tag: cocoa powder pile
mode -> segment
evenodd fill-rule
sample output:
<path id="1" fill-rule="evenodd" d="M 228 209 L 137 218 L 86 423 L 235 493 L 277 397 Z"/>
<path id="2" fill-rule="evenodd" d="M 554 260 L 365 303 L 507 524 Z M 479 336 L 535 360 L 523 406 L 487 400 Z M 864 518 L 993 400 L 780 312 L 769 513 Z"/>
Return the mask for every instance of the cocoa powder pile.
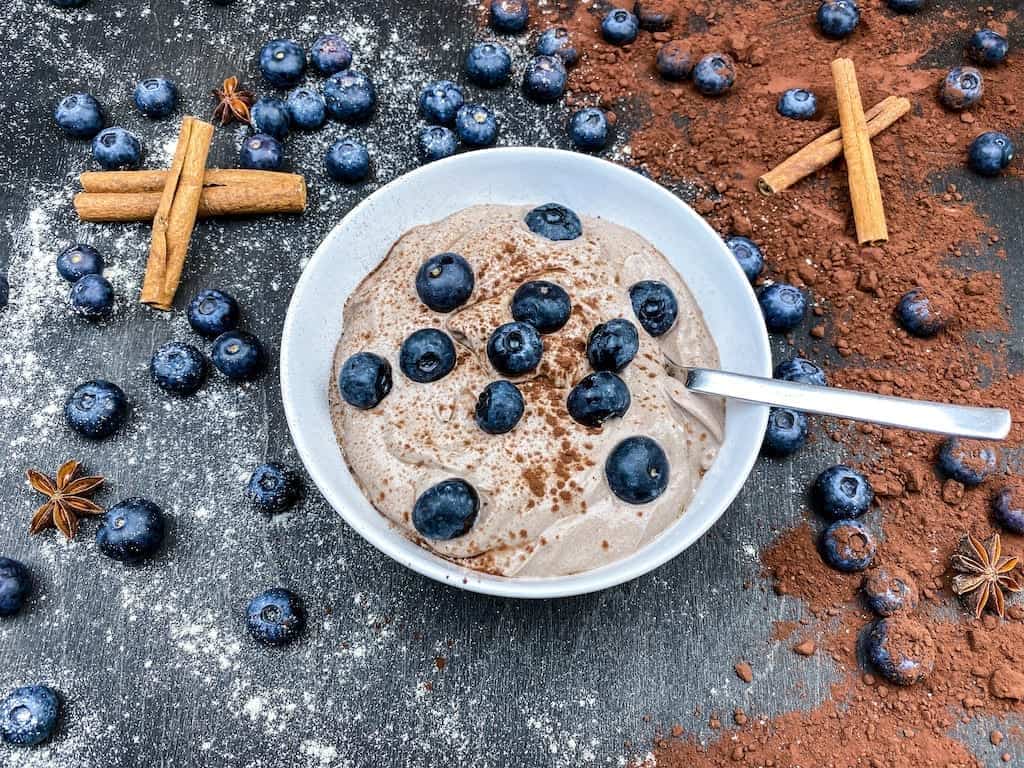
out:
<path id="1" fill-rule="evenodd" d="M 1022 140 L 1016 99 L 1024 92 L 1024 54 L 1013 49 L 1020 42 L 1017 5 L 928 4 L 916 15 L 895 15 L 882 0 L 860 0 L 861 24 L 851 37 L 840 42 L 823 38 L 814 22 L 817 3 L 809 0 L 749 0 L 737 3 L 673 0 L 641 3 L 660 18 L 661 31 L 642 30 L 634 43 L 618 48 L 601 40 L 599 20 L 610 7 L 635 8 L 632 1 L 551 3 L 535 9 L 533 27 L 566 26 L 582 56 L 569 78 L 571 106 L 601 105 L 630 136 L 624 155 L 637 169 L 685 196 L 722 235 L 743 234 L 760 244 L 768 261 L 761 280 L 787 281 L 805 289 L 813 303 L 812 321 L 786 338 L 791 350 L 826 367 L 831 384 L 895 395 L 1010 408 L 1015 426 L 1000 451 L 999 471 L 974 489 L 936 471 L 937 437 L 839 422 L 822 422 L 827 435 L 853 456 L 872 457 L 860 464 L 875 488 L 880 523 L 875 567 L 911 575 L 921 599 L 913 615 L 934 642 L 935 668 L 922 683 L 906 688 L 891 686 L 858 659 L 858 642 L 877 617 L 864 606 L 860 590 L 863 574 L 842 574 L 823 564 L 816 543 L 823 521 L 810 514 L 807 523 L 784 533 L 761 558 L 776 591 L 803 599 L 816 622 L 811 627 L 779 626 L 775 635 L 800 655 L 829 652 L 845 674 L 829 701 L 810 712 L 797 711 L 768 721 L 746 716 L 716 742 L 701 747 L 677 729 L 656 742 L 655 760 L 663 768 L 702 766 L 972 766 L 980 763 L 951 733 L 957 722 L 988 714 L 1024 713 L 1024 609 L 1012 601 L 1005 620 L 988 613 L 977 621 L 950 591 L 950 556 L 966 530 L 983 540 L 999 528 L 991 518 L 992 498 L 1008 485 L 1024 505 L 1024 483 L 1016 474 L 1024 431 L 1024 379 L 1012 369 L 1006 335 L 1011 329 L 1000 276 L 984 265 L 1007 256 L 993 224 L 958 185 L 941 180 L 948 169 L 963 167 L 969 142 L 982 130 L 1000 130 Z M 859 247 L 855 240 L 845 169 L 841 160 L 772 198 L 756 191 L 757 177 L 838 123 L 829 63 L 839 55 L 854 59 L 865 107 L 894 94 L 912 99 L 912 112 L 873 140 L 891 239 L 881 247 Z M 944 110 L 935 95 L 948 68 L 968 62 L 963 47 L 973 30 L 987 26 L 1011 38 L 1011 54 L 1004 65 L 984 69 L 985 97 L 973 110 L 959 113 Z M 725 97 L 703 98 L 689 82 L 669 83 L 653 67 L 658 48 L 675 39 L 699 56 L 721 50 L 736 60 L 737 83 Z M 925 291 L 949 322 L 933 339 L 913 338 L 901 329 L 892 315 L 901 295 L 917 286 Z M 818 96 L 819 114 L 811 121 L 784 120 L 774 109 L 781 92 L 792 87 L 808 88 Z M 998 180 L 969 177 L 969 184 L 1020 185 L 1017 162 Z M 1024 554 L 1024 538 L 1002 529 L 1004 552 Z M 997 756 L 1003 734 L 994 730 L 991 740 Z"/>

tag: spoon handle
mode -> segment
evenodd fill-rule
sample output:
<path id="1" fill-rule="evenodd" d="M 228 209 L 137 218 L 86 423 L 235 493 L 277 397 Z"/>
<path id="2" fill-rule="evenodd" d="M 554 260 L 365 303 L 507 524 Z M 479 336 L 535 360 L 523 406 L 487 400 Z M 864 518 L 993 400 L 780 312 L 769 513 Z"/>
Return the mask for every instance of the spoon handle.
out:
<path id="1" fill-rule="evenodd" d="M 692 391 L 751 402 L 919 431 L 974 438 L 1003 439 L 1009 432 L 1012 421 L 1010 413 L 1005 409 L 964 406 L 917 400 L 805 384 L 698 368 L 688 370 L 687 387 Z"/>

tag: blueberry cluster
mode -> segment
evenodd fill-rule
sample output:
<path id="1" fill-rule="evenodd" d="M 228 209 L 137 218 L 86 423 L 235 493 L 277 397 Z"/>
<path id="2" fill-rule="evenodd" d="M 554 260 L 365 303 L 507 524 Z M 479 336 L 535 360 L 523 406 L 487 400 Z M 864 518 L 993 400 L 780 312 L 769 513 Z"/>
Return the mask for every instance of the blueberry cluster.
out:
<path id="1" fill-rule="evenodd" d="M 83 243 L 75 243 L 64 250 L 57 256 L 56 265 L 58 274 L 71 284 L 69 299 L 72 309 L 81 316 L 91 320 L 103 319 L 111 315 L 114 308 L 114 291 L 112 285 L 102 274 L 105 266 L 104 258 L 93 246 Z"/>
<path id="2" fill-rule="evenodd" d="M 735 64 L 730 56 L 721 52 L 711 52 L 698 59 L 689 44 L 685 41 L 676 39 L 665 43 L 656 54 L 655 67 L 662 78 L 669 81 L 678 82 L 692 77 L 694 85 L 699 92 L 706 96 L 721 96 L 733 87 L 736 77 Z M 614 36 L 610 37 L 604 25 L 602 30 L 606 40 L 616 45 Z M 619 9 L 611 11 L 605 18 L 606 23 L 619 12 L 629 13 Z"/>
<path id="3" fill-rule="evenodd" d="M 876 546 L 873 534 L 858 518 L 866 512 L 874 499 L 873 488 L 865 475 L 845 465 L 835 465 L 822 472 L 815 481 L 811 492 L 816 507 L 820 514 L 833 521 L 823 532 L 820 541 L 821 553 L 826 562 L 835 569 L 846 572 L 861 571 L 869 567 L 874 557 Z"/>

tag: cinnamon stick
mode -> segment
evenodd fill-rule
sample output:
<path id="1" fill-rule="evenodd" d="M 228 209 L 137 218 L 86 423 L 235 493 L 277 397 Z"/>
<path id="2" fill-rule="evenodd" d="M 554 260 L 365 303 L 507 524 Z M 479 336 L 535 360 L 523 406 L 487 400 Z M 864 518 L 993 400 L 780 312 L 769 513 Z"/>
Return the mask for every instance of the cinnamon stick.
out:
<path id="1" fill-rule="evenodd" d="M 187 116 L 183 121 L 172 165 L 166 174 L 165 184 L 153 221 L 151 249 L 140 297 L 140 301 L 158 309 L 170 309 L 179 283 L 198 211 L 208 153 L 213 133 L 213 125 Z"/>
<path id="2" fill-rule="evenodd" d="M 835 83 L 845 160 L 847 165 L 850 192 L 858 241 L 862 244 L 876 244 L 888 241 L 888 235 L 883 202 L 867 125 L 853 63 L 850 59 L 841 58 L 833 61 L 831 67 Z"/>
<path id="3" fill-rule="evenodd" d="M 766 195 L 778 193 L 831 163 L 843 153 L 842 130 L 840 126 L 817 138 L 759 178 L 757 184 L 759 191 Z M 909 99 L 902 97 L 890 96 L 868 110 L 865 115 L 869 136 L 874 137 L 881 133 L 909 112 L 911 107 Z"/>
<path id="4" fill-rule="evenodd" d="M 137 171 L 102 171 L 84 172 L 78 178 L 85 192 L 119 193 L 140 192 L 162 192 L 166 184 L 168 170 L 139 170 Z M 245 169 L 216 169 L 210 168 L 205 170 L 203 181 L 204 187 L 221 186 L 245 186 L 250 187 L 261 186 L 272 187 L 293 178 L 303 178 L 294 174 L 272 171 L 265 171 Z"/>

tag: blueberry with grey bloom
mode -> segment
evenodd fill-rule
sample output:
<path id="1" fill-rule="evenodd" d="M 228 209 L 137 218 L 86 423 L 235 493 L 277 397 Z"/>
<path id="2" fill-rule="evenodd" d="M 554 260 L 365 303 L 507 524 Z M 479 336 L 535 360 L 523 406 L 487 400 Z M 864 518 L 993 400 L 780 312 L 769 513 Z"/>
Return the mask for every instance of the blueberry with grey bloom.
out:
<path id="1" fill-rule="evenodd" d="M 60 276 L 67 281 L 73 283 L 86 275 L 94 274 L 98 275 L 102 273 L 105 265 L 103 257 L 93 246 L 83 243 L 76 243 L 63 250 L 56 259 L 56 267 Z"/>
<path id="2" fill-rule="evenodd" d="M 898 13 L 912 13 L 918 11 L 923 7 L 925 0 L 887 0 L 888 7 L 892 10 Z"/>
<path id="3" fill-rule="evenodd" d="M 31 588 L 31 578 L 28 568 L 21 562 L 12 558 L 0 557 L 0 617 L 12 616 L 20 611 Z"/>
<path id="4" fill-rule="evenodd" d="M 673 40 L 662 45 L 657 54 L 655 63 L 656 69 L 661 76 L 667 80 L 674 81 L 684 80 L 691 75 L 694 65 L 694 58 L 691 46 L 683 40 Z"/>
<path id="5" fill-rule="evenodd" d="M 862 586 L 865 601 L 870 609 L 877 614 L 884 617 L 908 613 L 916 609 L 919 599 L 918 588 L 911 575 L 901 568 L 895 567 L 880 566 L 866 573 Z"/>
<path id="6" fill-rule="evenodd" d="M 499 326 L 490 336 L 486 346 L 488 358 L 496 370 L 508 376 L 518 376 L 526 374 L 534 370 L 540 362 L 543 354 L 543 342 L 536 328 L 530 324 L 516 321 Z"/>
<path id="7" fill-rule="evenodd" d="M 793 88 L 785 91 L 780 97 L 777 104 L 777 110 L 779 114 L 785 117 L 798 120 L 811 120 L 817 112 L 817 99 L 815 94 L 805 89 Z"/>
<path id="8" fill-rule="evenodd" d="M 993 499 L 992 506 L 994 516 L 997 523 L 1008 531 L 1020 535 L 1024 535 L 1024 509 L 1014 501 L 1014 490 L 1010 487 L 1003 487 Z"/>
<path id="9" fill-rule="evenodd" d="M 572 307 L 569 295 L 562 287 L 549 281 L 537 280 L 522 284 L 515 292 L 511 304 L 511 312 L 515 320 L 531 324 L 540 334 L 550 334 L 562 328 L 569 319 Z"/>
<path id="10" fill-rule="evenodd" d="M 774 407 L 770 409 L 767 427 L 762 446 L 763 452 L 771 456 L 782 457 L 791 455 L 800 449 L 805 442 L 808 429 L 808 422 L 805 414 L 791 409 Z"/>
<path id="11" fill-rule="evenodd" d="M 668 332 L 675 323 L 678 313 L 678 304 L 673 292 L 666 284 L 659 281 L 645 280 L 637 283 L 630 287 L 629 292 L 631 303 L 635 314 L 641 325 L 650 336 L 659 337 Z"/>
<path id="12" fill-rule="evenodd" d="M 539 36 L 535 49 L 538 54 L 560 57 L 567 68 L 572 66 L 578 61 L 578 52 L 573 44 L 571 36 L 567 29 L 563 27 L 554 27 L 546 30 Z"/>
<path id="13" fill-rule="evenodd" d="M 153 556 L 159 551 L 164 539 L 166 526 L 163 511 L 154 503 L 144 498 L 129 498 L 108 509 L 96 534 L 96 542 L 101 552 L 112 559 L 131 564 L 137 564 Z"/>
<path id="14" fill-rule="evenodd" d="M 306 67 L 306 57 L 304 49 L 297 42 L 286 39 L 276 39 L 268 42 L 262 47 L 259 57 L 260 68 L 264 78 L 270 85 L 280 88 L 288 88 L 297 85 L 302 78 Z"/>
<path id="15" fill-rule="evenodd" d="M 73 310 L 80 315 L 91 320 L 96 320 L 108 317 L 113 311 L 115 294 L 112 286 L 106 278 L 98 274 L 88 274 L 80 278 L 71 286 L 69 298 Z"/>
<path id="16" fill-rule="evenodd" d="M 381 356 L 368 352 L 358 352 L 349 357 L 343 365 L 339 375 L 338 383 L 339 391 L 346 402 L 359 409 L 368 409 L 376 407 L 390 392 L 393 384 L 391 366 L 389 362 Z"/>
<path id="17" fill-rule="evenodd" d="M 369 77 L 360 71 L 352 70 L 344 70 L 333 75 L 324 83 L 323 92 L 328 112 L 336 119 L 345 123 L 356 123 L 365 121 L 371 116 L 375 108 L 377 99 L 375 87 Z"/>
<path id="18" fill-rule="evenodd" d="M 1006 38 L 993 30 L 985 28 L 977 31 L 973 34 L 968 44 L 968 53 L 975 62 L 983 66 L 995 66 L 1003 62 L 1007 55 L 1009 48 Z"/>
<path id="19" fill-rule="evenodd" d="M 61 708 L 60 700 L 56 692 L 47 685 L 23 685 L 10 691 L 0 704 L 0 735 L 9 746 L 34 746 L 42 743 L 52 736 L 57 727 Z"/>
<path id="20" fill-rule="evenodd" d="M 92 150 L 93 156 L 97 163 L 106 170 L 123 170 L 137 168 L 141 162 L 142 152 L 142 145 L 139 139 L 132 133 L 120 127 L 110 127 L 102 130 L 94 136 L 92 143 Z"/>
<path id="21" fill-rule="evenodd" d="M 57 124 L 66 135 L 72 138 L 89 139 L 93 137 L 103 128 L 104 118 L 102 109 L 98 101 L 89 93 L 73 93 L 63 98 L 58 104 L 54 113 L 54 118 Z"/>
<path id="22" fill-rule="evenodd" d="M 803 357 L 793 357 L 778 364 L 773 373 L 774 378 L 781 380 L 818 386 L 827 386 L 827 379 L 825 373 L 821 367 Z"/>
<path id="23" fill-rule="evenodd" d="M 934 646 L 927 640 L 928 631 L 914 620 L 903 617 L 878 619 L 867 632 L 866 651 L 869 661 L 887 681 L 896 685 L 905 686 L 913 685 L 924 679 L 934 668 Z"/>
<path id="24" fill-rule="evenodd" d="M 610 418 L 624 416 L 631 404 L 631 397 L 627 386 L 618 375 L 609 371 L 597 371 L 584 377 L 569 393 L 566 404 L 570 416 L 577 422 L 585 426 L 593 428 L 599 427 Z"/>
<path id="25" fill-rule="evenodd" d="M 970 145 L 968 155 L 969 165 L 975 172 L 987 176 L 997 176 L 1008 167 L 1014 156 L 1015 148 L 1013 143 L 1009 136 L 1001 132 L 995 131 L 986 131 L 975 138 Z"/>
<path id="26" fill-rule="evenodd" d="M 736 73 L 732 59 L 724 53 L 711 53 L 702 57 L 694 68 L 692 74 L 694 84 L 699 92 L 706 96 L 718 96 L 723 94 L 734 85 Z"/>
<path id="27" fill-rule="evenodd" d="M 595 107 L 590 107 L 579 110 L 571 116 L 569 127 L 569 135 L 575 146 L 579 149 L 586 151 L 598 151 L 604 148 L 608 141 L 609 127 L 607 117 L 603 110 Z"/>
<path id="28" fill-rule="evenodd" d="M 266 352 L 260 340 L 252 334 L 241 331 L 233 330 L 224 333 L 217 337 L 213 344 L 211 355 L 214 366 L 229 379 L 237 381 L 247 381 L 257 378 L 266 369 Z"/>
<path id="29" fill-rule="evenodd" d="M 281 98 L 264 96 L 259 98 L 250 109 L 250 114 L 253 126 L 257 133 L 271 136 L 282 141 L 290 132 L 291 119 L 287 104 Z"/>
<path id="30" fill-rule="evenodd" d="M 821 535 L 820 544 L 822 556 L 827 564 L 839 571 L 848 572 L 862 571 L 870 566 L 876 551 L 876 545 L 874 537 L 864 524 L 857 520 L 849 519 L 840 519 L 828 526 Z"/>
<path id="31" fill-rule="evenodd" d="M 257 511 L 269 514 L 278 514 L 288 510 L 298 502 L 302 494 L 302 484 L 298 475 L 287 467 L 275 462 L 267 462 L 256 467 L 252 473 L 246 487 L 245 495 L 249 502 Z"/>
<path id="32" fill-rule="evenodd" d="M 640 27 L 645 30 L 655 32 L 662 32 L 670 28 L 676 17 L 675 9 L 660 0 L 634 0 L 633 12 L 637 17 Z"/>
<path id="33" fill-rule="evenodd" d="M 767 329 L 772 332 L 784 333 L 794 329 L 802 322 L 806 314 L 807 306 L 807 301 L 802 291 L 794 286 L 782 283 L 775 283 L 762 287 L 758 292 L 758 302 L 761 308 Z"/>
<path id="34" fill-rule="evenodd" d="M 513 430 L 524 414 L 525 404 L 520 390 L 511 382 L 504 380 L 498 380 L 487 385 L 478 397 L 475 408 L 475 419 L 478 426 L 485 432 L 494 435 L 503 434 Z"/>
<path id="35" fill-rule="evenodd" d="M 401 371 L 411 380 L 418 383 L 430 383 L 438 381 L 453 370 L 457 359 L 455 347 L 450 337 L 442 331 L 432 328 L 426 328 L 415 331 L 404 340 L 400 349 L 399 363 Z"/>
<path id="36" fill-rule="evenodd" d="M 325 166 L 330 176 L 337 181 L 349 184 L 356 183 L 366 179 L 370 172 L 370 156 L 366 146 L 354 138 L 343 138 L 332 145 L 328 151 L 325 160 Z"/>
<path id="37" fill-rule="evenodd" d="M 495 115 L 490 109 L 484 106 L 475 104 L 465 104 L 457 111 L 455 123 L 455 130 L 462 142 L 472 147 L 482 147 L 494 144 L 498 134 L 498 127 Z"/>
<path id="38" fill-rule="evenodd" d="M 161 77 L 146 78 L 137 84 L 133 97 L 135 105 L 143 115 L 152 118 L 161 118 L 170 115 L 174 110 L 177 100 L 177 87 L 172 81 Z"/>
<path id="39" fill-rule="evenodd" d="M 64 406 L 64 414 L 68 426 L 83 436 L 92 439 L 103 439 L 113 434 L 125 421 L 128 410 L 128 400 L 123 390 L 113 383 L 103 380 L 92 380 L 79 385 L 70 395 Z"/>
<path id="40" fill-rule="evenodd" d="M 420 129 L 417 138 L 417 144 L 420 158 L 424 162 L 430 162 L 438 160 L 454 155 L 458 147 L 458 138 L 454 132 L 446 126 L 430 125 Z"/>
<path id="41" fill-rule="evenodd" d="M 625 9 L 619 8 L 613 8 L 603 18 L 601 24 L 601 32 L 604 39 L 611 44 L 621 46 L 630 44 L 636 39 L 639 29 L 639 20 L 634 14 Z"/>
<path id="42" fill-rule="evenodd" d="M 319 37 L 312 45 L 310 51 L 310 62 L 320 75 L 329 76 L 346 69 L 350 66 L 353 58 L 351 49 L 345 40 L 337 34 L 326 34 Z"/>
<path id="43" fill-rule="evenodd" d="M 980 441 L 949 437 L 941 446 L 938 455 L 938 467 L 942 474 L 967 486 L 973 487 L 981 484 L 997 468 L 997 454 L 993 447 Z"/>
<path id="44" fill-rule="evenodd" d="M 834 39 L 840 39 L 849 36 L 859 24 L 860 16 L 859 8 L 855 0 L 822 0 L 817 12 L 817 21 L 820 29 L 825 36 Z"/>
<path id="45" fill-rule="evenodd" d="M 440 482 L 424 491 L 415 501 L 412 516 L 412 521 L 415 528 L 425 538 L 437 541 L 450 540 L 465 535 L 472 527 L 478 515 L 480 503 L 476 490 L 464 480 L 453 478 Z"/>
<path id="46" fill-rule="evenodd" d="M 939 98 L 942 104 L 949 109 L 959 111 L 967 109 L 975 105 L 981 100 L 984 90 L 984 84 L 981 72 L 974 67 L 964 66 L 951 69 L 941 84 L 939 92 Z"/>
<path id="47" fill-rule="evenodd" d="M 558 57 L 537 55 L 528 62 L 524 71 L 523 88 L 526 95 L 533 100 L 542 103 L 548 103 L 556 101 L 564 95 L 567 79 L 567 74 L 563 61 Z"/>
<path id="48" fill-rule="evenodd" d="M 534 233 L 553 241 L 574 240 L 582 235 L 582 225 L 578 216 L 571 209 L 556 203 L 548 203 L 537 207 L 528 212 L 525 218 L 526 225 Z"/>
<path id="49" fill-rule="evenodd" d="M 498 87 L 507 83 L 511 74 L 512 64 L 511 57 L 506 47 L 497 42 L 483 42 L 473 46 L 467 55 L 465 65 L 467 75 L 472 82 L 486 88 Z"/>
<path id="50" fill-rule="evenodd" d="M 289 92 L 286 103 L 289 113 L 291 125 L 301 130 L 315 130 L 323 126 L 326 119 L 326 108 L 324 100 L 318 91 L 311 87 L 301 86 Z"/>
<path id="51" fill-rule="evenodd" d="M 897 319 L 900 324 L 910 335 L 921 338 L 931 338 L 945 328 L 947 322 L 941 312 L 933 306 L 927 295 L 919 288 L 915 288 L 903 295 L 898 304 L 896 310 Z"/>
<path id="52" fill-rule="evenodd" d="M 206 289 L 199 292 L 191 301 L 187 310 L 187 319 L 193 330 L 206 337 L 214 338 L 222 334 L 235 329 L 238 325 L 240 313 L 238 304 L 234 297 L 222 291 L 213 289 Z"/>
<path id="53" fill-rule="evenodd" d="M 422 89 L 419 96 L 418 106 L 420 114 L 427 122 L 442 125 L 451 125 L 459 108 L 464 104 L 464 96 L 461 88 L 454 82 L 442 80 L 428 83 Z"/>
<path id="54" fill-rule="evenodd" d="M 250 169 L 275 171 L 280 169 L 283 164 L 283 145 L 272 136 L 263 134 L 255 134 L 244 141 L 240 150 L 239 163 L 242 168 Z"/>
<path id="55" fill-rule="evenodd" d="M 266 645 L 278 646 L 295 640 L 305 628 L 306 620 L 304 607 L 298 595 L 287 589 L 279 587 L 266 590 L 252 598 L 246 609 L 246 623 L 251 636 L 257 641 Z"/>
<path id="56" fill-rule="evenodd" d="M 190 344 L 174 341 L 162 345 L 154 354 L 150 363 L 151 378 L 160 388 L 169 393 L 183 397 L 196 393 L 206 379 L 207 367 L 206 360 L 201 351 Z"/>
<path id="57" fill-rule="evenodd" d="M 834 465 L 821 472 L 816 479 L 813 488 L 813 496 L 818 509 L 824 515 L 833 519 L 847 519 L 861 516 L 868 510 L 874 498 L 874 492 L 870 482 L 864 474 L 844 465 Z"/>
<path id="58" fill-rule="evenodd" d="M 624 318 L 616 318 L 596 326 L 589 335 L 586 348 L 587 358 L 592 368 L 597 371 L 605 371 L 620 372 L 632 361 L 639 349 L 639 334 L 634 324 Z"/>
<path id="59" fill-rule="evenodd" d="M 445 252 L 433 256 L 424 261 L 417 273 L 415 280 L 416 291 L 421 301 L 433 311 L 444 313 L 450 312 L 465 303 L 473 293 L 475 278 L 472 268 L 466 260 L 457 253 Z"/>
<path id="60" fill-rule="evenodd" d="M 726 244 L 736 259 L 749 281 L 753 282 L 763 270 L 765 259 L 760 247 L 746 236 L 733 235 L 726 240 Z"/>
<path id="61" fill-rule="evenodd" d="M 499 32 L 513 34 L 525 30 L 529 19 L 529 6 L 527 0 L 490 0 L 490 23 L 492 28 Z"/>
<path id="62" fill-rule="evenodd" d="M 605 464 L 605 476 L 611 490 L 620 499 L 629 504 L 638 505 L 652 502 L 664 492 L 668 485 L 670 474 L 670 467 L 666 454 L 657 442 L 647 436 L 633 436 L 625 439 L 616 445 L 607 458 Z"/>

